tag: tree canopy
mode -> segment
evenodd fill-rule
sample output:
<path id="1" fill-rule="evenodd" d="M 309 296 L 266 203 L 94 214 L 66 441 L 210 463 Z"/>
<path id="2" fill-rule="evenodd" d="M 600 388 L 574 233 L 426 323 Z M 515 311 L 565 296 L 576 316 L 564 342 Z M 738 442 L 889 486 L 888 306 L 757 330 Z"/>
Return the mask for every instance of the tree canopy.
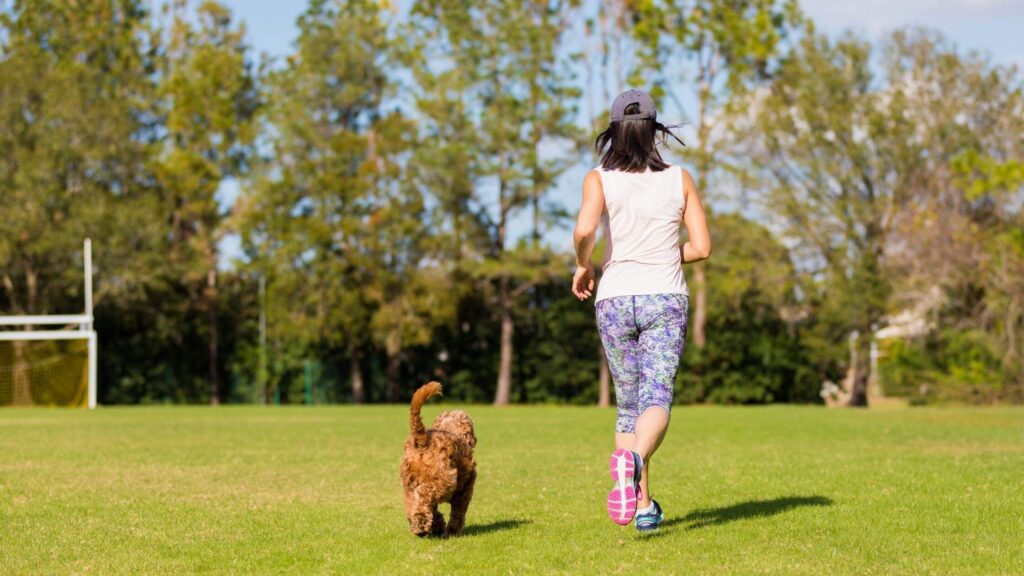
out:
<path id="1" fill-rule="evenodd" d="M 309 0 L 290 53 L 276 62 L 254 52 L 242 18 L 217 1 L 17 0 L 0 6 L 0 314 L 68 313 L 81 308 L 81 239 L 91 236 L 96 252 L 96 325 L 100 335 L 100 402 L 400 402 L 425 379 L 441 379 L 449 396 L 472 402 L 596 402 L 602 397 L 600 351 L 592 306 L 572 299 L 569 224 L 582 175 L 593 162 L 592 137 L 607 124 L 606 104 L 628 85 L 650 90 L 664 118 L 690 123 L 695 140 L 663 152 L 691 169 L 707 202 L 715 256 L 685 271 L 693 296 L 690 342 L 677 381 L 677 402 L 820 402 L 823 382 L 837 380 L 852 405 L 870 402 L 870 388 L 924 402 L 1024 400 L 1024 86 L 1019 69 L 959 49 L 935 31 L 902 28 L 875 42 L 859 34 L 821 35 L 794 1 L 506 1 L 424 0 L 398 5 L 382 0 Z M 877 372 L 868 361 L 873 338 L 881 351 Z"/>

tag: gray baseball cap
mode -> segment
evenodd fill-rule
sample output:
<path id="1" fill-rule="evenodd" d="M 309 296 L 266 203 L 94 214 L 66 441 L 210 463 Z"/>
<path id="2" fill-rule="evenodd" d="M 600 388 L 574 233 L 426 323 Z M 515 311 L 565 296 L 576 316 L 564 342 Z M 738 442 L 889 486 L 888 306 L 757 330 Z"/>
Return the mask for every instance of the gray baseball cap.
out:
<path id="1" fill-rule="evenodd" d="M 610 122 L 619 122 L 624 120 L 643 119 L 656 120 L 656 110 L 654 102 L 650 95 L 643 91 L 635 89 L 630 89 L 620 94 L 614 99 L 611 110 L 610 117 Z M 625 114 L 624 112 L 627 106 L 634 103 L 639 105 L 639 112 L 634 114 Z"/>

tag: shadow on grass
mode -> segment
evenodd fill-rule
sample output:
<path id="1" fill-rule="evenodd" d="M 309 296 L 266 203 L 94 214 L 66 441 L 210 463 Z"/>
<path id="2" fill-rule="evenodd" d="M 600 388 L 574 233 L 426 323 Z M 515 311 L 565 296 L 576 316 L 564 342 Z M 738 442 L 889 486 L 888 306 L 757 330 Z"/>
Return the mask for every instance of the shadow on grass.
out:
<path id="1" fill-rule="evenodd" d="M 464 527 L 463 532 L 463 536 L 474 536 L 503 531 L 512 530 L 524 525 L 532 523 L 532 520 L 514 519 L 496 521 L 486 524 L 469 524 Z"/>
<path id="2" fill-rule="evenodd" d="M 722 507 L 699 509 L 689 513 L 684 517 L 676 517 L 665 521 L 656 535 L 665 534 L 665 529 L 680 524 L 687 523 L 686 530 L 693 530 L 744 519 L 773 516 L 795 508 L 809 506 L 829 506 L 833 503 L 831 499 L 821 496 L 788 496 L 764 500 L 751 500 Z"/>

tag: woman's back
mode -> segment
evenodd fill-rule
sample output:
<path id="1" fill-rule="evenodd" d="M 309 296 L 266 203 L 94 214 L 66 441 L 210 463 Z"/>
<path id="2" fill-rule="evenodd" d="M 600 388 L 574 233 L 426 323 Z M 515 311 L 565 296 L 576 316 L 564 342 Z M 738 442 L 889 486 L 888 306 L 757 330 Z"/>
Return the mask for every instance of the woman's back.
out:
<path id="1" fill-rule="evenodd" d="M 603 275 L 597 291 L 596 300 L 620 296 L 655 294 L 688 294 L 681 266 L 679 243 L 679 232 L 685 207 L 685 201 L 682 168 L 673 165 L 661 171 L 630 172 L 598 168 L 605 201 L 605 211 L 601 218 L 607 243 L 603 265 Z"/>

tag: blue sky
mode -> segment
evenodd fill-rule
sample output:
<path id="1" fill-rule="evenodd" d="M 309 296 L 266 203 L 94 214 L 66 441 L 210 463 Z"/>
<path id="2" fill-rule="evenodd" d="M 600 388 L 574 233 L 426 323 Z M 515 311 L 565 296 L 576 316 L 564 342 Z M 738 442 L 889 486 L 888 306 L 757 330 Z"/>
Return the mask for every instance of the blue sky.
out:
<path id="1" fill-rule="evenodd" d="M 976 50 L 989 55 L 995 63 L 1024 65 L 1024 0 L 802 0 L 801 5 L 821 31 L 834 36 L 850 28 L 876 39 L 889 30 L 909 25 L 939 29 L 962 50 Z M 307 4 L 300 0 L 258 1 L 254 0 L 222 0 L 246 23 L 249 41 L 256 51 L 279 60 L 290 52 L 292 42 L 297 34 L 296 20 Z M 566 174 L 552 195 L 554 200 L 571 208 L 577 203 L 578 183 L 587 169 L 584 165 Z M 548 236 L 547 241 L 569 247 L 569 230 L 554 230 Z M 237 238 L 228 238 L 223 247 L 224 256 L 229 258 L 239 255 Z M 237 185 L 231 182 L 222 189 L 222 199 L 229 203 L 237 194 Z"/>
<path id="2" fill-rule="evenodd" d="M 812 17 L 821 29 L 831 34 L 850 28 L 875 36 L 887 30 L 906 25 L 921 25 L 942 30 L 962 48 L 988 51 L 996 62 L 1024 64 L 1024 0 L 803 0 L 801 4 L 806 13 Z M 279 0 L 270 2 L 249 0 L 223 0 L 248 26 L 250 42 L 256 50 L 277 57 L 287 54 L 297 32 L 295 21 L 305 7 L 305 2 L 298 0 Z"/>

